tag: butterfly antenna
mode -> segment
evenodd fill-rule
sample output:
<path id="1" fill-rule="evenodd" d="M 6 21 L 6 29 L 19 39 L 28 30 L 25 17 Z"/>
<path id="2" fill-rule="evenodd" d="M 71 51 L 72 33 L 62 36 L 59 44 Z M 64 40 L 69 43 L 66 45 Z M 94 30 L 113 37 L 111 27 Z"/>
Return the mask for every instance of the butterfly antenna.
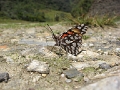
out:
<path id="1" fill-rule="evenodd" d="M 52 33 L 54 34 L 54 33 L 48 24 L 47 25 Z"/>

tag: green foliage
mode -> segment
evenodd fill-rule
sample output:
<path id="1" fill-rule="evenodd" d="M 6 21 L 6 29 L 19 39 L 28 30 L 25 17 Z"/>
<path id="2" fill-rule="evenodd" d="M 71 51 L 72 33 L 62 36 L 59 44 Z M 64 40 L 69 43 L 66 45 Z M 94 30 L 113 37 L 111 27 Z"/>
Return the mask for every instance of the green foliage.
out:
<path id="1" fill-rule="evenodd" d="M 84 16 L 86 13 L 87 15 L 87 13 L 89 10 L 94 0 L 75 0 L 74 5 L 73 3 L 73 7 L 71 13 L 73 17 Z"/>
<path id="2" fill-rule="evenodd" d="M 87 16 L 82 16 L 76 19 L 72 19 L 70 20 L 76 23 L 82 23 L 87 24 L 93 26 L 98 26 L 103 27 L 105 25 L 115 25 L 115 23 L 117 16 L 112 17 L 106 16 L 108 15 L 104 16 L 96 16 L 92 17 L 85 15 Z"/>
<path id="3" fill-rule="evenodd" d="M 46 15 L 44 14 L 47 14 L 41 11 L 45 10 L 49 10 L 47 9 L 51 10 L 58 11 L 68 12 L 72 14 L 72 16 L 76 17 L 77 16 L 81 15 L 86 14 L 90 7 L 92 2 L 94 1 L 92 0 L 2 0 L 0 3 L 0 16 L 6 16 L 12 19 L 20 19 L 30 21 L 38 21 L 43 22 L 48 20 L 48 21 L 50 20 L 49 17 L 45 17 Z M 62 16 L 62 18 L 66 18 L 65 14 L 61 13 L 57 14 L 55 12 L 54 17 L 55 18 L 51 20 L 54 21 L 52 20 L 59 21 L 60 21 Z"/>
<path id="4" fill-rule="evenodd" d="M 5 16 L 10 18 L 13 19 L 18 19 L 30 21 L 36 21 L 43 22 L 48 20 L 48 21 L 52 18 L 46 17 L 45 17 L 46 15 L 44 14 L 47 14 L 42 11 L 47 10 L 48 10 L 48 8 L 55 11 L 55 10 L 59 10 L 68 11 L 66 12 L 70 11 L 70 3 L 69 5 L 70 0 L 4 0 L 0 2 L 0 17 L 1 17 Z M 60 18 L 65 15 L 63 15 L 63 14 L 63 12 L 61 17 L 61 14 L 59 13 L 60 15 L 59 15 L 55 13 L 54 15 L 54 19 L 53 17 L 52 21 L 56 20 L 54 21 L 60 21 Z"/>
<path id="5" fill-rule="evenodd" d="M 83 35 L 83 39 L 86 40 L 90 38 L 89 36 L 85 35 Z"/>

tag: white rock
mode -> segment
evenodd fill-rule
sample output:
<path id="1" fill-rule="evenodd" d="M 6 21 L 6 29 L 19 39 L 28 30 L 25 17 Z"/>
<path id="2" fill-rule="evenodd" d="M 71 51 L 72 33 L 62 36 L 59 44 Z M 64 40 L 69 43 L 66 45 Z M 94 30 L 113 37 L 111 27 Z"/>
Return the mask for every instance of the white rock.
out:
<path id="1" fill-rule="evenodd" d="M 90 42 L 89 47 L 93 47 L 94 45 L 95 44 L 91 43 Z"/>
<path id="2" fill-rule="evenodd" d="M 83 43 L 82 46 L 87 47 L 89 45 L 87 43 Z"/>
<path id="3" fill-rule="evenodd" d="M 40 61 L 36 60 L 34 60 L 28 65 L 27 70 L 28 71 L 34 71 L 38 72 L 42 74 L 48 74 L 49 72 L 49 65 L 45 62 Z"/>
<path id="4" fill-rule="evenodd" d="M 120 52 L 120 48 L 116 48 L 115 51 L 116 52 Z"/>
<path id="5" fill-rule="evenodd" d="M 85 56 L 85 57 L 89 57 L 93 58 L 99 56 L 99 54 L 98 53 L 87 50 L 88 51 L 83 51 L 76 57 L 80 57 L 78 58 Z"/>
<path id="6" fill-rule="evenodd" d="M 67 58 L 69 59 L 78 60 L 79 60 L 83 58 L 84 57 L 89 57 L 94 58 L 98 56 L 99 56 L 99 54 L 95 52 L 89 51 L 82 51 L 81 53 L 76 56 L 72 55 L 73 54 L 68 54 Z M 81 61 L 82 61 L 83 60 L 81 60 Z"/>
<path id="7" fill-rule="evenodd" d="M 86 63 L 78 62 L 73 62 L 72 65 L 74 67 L 78 70 L 84 69 L 86 67 L 90 67 L 90 65 Z"/>
<path id="8" fill-rule="evenodd" d="M 65 78 L 65 80 L 68 84 L 69 83 L 73 81 L 70 79 Z"/>
<path id="9" fill-rule="evenodd" d="M 58 56 L 54 53 L 50 51 L 44 47 L 43 47 L 39 49 L 40 54 L 41 53 L 47 57 L 54 57 Z"/>

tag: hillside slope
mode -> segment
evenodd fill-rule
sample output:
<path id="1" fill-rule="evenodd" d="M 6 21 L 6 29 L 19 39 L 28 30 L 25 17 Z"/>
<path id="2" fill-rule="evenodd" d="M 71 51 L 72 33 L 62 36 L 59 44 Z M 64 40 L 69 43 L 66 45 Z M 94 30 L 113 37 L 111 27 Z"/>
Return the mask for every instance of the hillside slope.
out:
<path id="1" fill-rule="evenodd" d="M 112 16 L 116 15 L 120 15 L 120 0 L 95 0 L 89 11 L 89 15 L 93 16 L 96 15 L 108 15 Z"/>

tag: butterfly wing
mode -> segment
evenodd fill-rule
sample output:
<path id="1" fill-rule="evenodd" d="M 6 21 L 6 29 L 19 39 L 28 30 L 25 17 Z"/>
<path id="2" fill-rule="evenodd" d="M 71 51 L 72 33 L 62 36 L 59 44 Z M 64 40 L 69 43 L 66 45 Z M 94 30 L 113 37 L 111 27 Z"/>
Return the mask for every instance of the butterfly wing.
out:
<path id="1" fill-rule="evenodd" d="M 79 34 L 74 33 L 74 34 L 66 36 L 65 38 L 61 39 L 61 43 L 60 46 L 67 52 L 73 55 L 77 56 L 79 53 L 80 52 L 79 49 L 81 46 L 82 41 L 82 37 L 80 36 L 79 35 Z"/>
<path id="2" fill-rule="evenodd" d="M 87 26 L 83 24 L 75 26 L 67 31 L 68 32 L 63 33 L 61 37 L 60 38 L 61 42 L 60 40 L 60 46 L 67 52 L 75 56 L 76 56 L 80 53 L 79 48 L 81 47 L 82 43 L 82 38 L 83 34 L 85 34 L 87 30 Z"/>

